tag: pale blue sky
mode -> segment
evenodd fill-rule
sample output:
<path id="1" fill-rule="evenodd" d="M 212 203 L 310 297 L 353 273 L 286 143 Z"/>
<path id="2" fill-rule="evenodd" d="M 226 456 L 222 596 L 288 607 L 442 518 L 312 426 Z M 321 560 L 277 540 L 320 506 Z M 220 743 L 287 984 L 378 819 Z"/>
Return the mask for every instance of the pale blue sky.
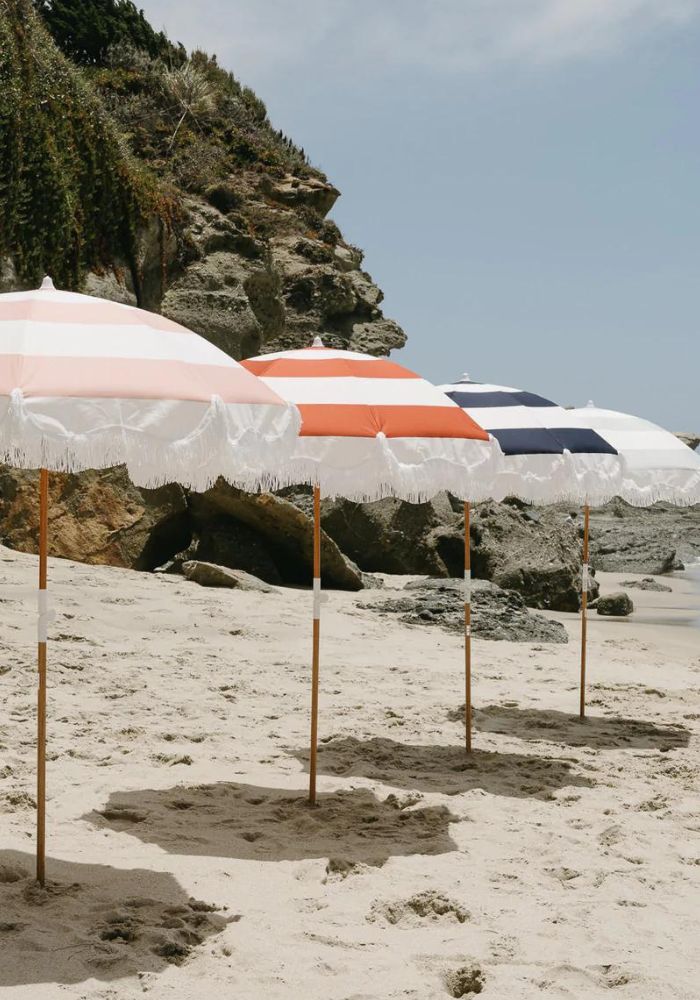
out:
<path id="1" fill-rule="evenodd" d="M 673 430 L 700 430 L 700 322 L 698 306 L 700 251 L 700 131 L 700 0 L 198 0 L 139 0 L 152 22 L 189 47 L 204 46 L 266 101 L 273 123 L 295 139 L 343 192 L 332 214 L 348 238 L 364 248 L 367 268 L 385 292 L 385 311 L 404 326 L 409 346 L 396 358 L 436 382 L 451 381 L 466 370 L 477 380 L 510 384 L 551 396 L 563 404 L 594 402 L 654 419 Z"/>

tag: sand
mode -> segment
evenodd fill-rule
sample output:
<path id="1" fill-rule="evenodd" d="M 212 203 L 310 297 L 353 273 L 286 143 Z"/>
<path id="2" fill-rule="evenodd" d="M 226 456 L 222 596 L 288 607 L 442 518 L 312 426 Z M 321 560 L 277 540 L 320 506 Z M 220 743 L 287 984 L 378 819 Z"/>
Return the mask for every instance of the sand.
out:
<path id="1" fill-rule="evenodd" d="M 356 604 L 386 597 L 386 590 L 330 594 L 323 613 L 319 807 L 305 806 L 311 594 L 287 589 L 266 595 L 204 589 L 178 578 L 49 561 L 57 616 L 50 628 L 48 863 L 50 883 L 44 894 L 32 884 L 34 767 L 33 557 L 0 551 L 0 992 L 3 1000 L 126 998 L 280 1000 L 425 1000 L 474 995 L 501 1000 L 572 998 L 696 999 L 700 994 L 700 801 L 698 791 L 700 712 L 700 631 L 688 623 L 700 613 L 698 593 L 690 579 L 673 580 L 673 594 L 629 591 L 639 611 L 626 622 L 590 617 L 589 720 L 578 722 L 578 623 L 575 615 L 558 615 L 573 637 L 567 646 L 474 641 L 475 752 L 467 759 L 462 747 L 463 664 L 460 637 L 359 610 Z M 614 589 L 625 576 L 602 575 L 604 590 Z"/>

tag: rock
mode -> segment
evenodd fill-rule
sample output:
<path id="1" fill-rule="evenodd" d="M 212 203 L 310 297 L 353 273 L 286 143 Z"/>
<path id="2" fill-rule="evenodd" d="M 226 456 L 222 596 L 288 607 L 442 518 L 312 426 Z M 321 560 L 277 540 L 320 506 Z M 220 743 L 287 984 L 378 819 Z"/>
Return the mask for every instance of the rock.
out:
<path id="1" fill-rule="evenodd" d="M 603 571 L 659 575 L 683 568 L 684 560 L 692 561 L 700 556 L 700 507 L 675 507 L 669 504 L 658 503 L 648 508 L 636 508 L 617 498 L 609 504 L 591 512 L 591 550 L 593 566 Z"/>
<path id="2" fill-rule="evenodd" d="M 480 638 L 495 640 L 530 641 L 567 643 L 568 635 L 563 625 L 527 610 L 520 595 L 512 591 L 506 591 L 487 581 L 472 581 L 472 622 L 473 634 Z M 454 632 L 464 632 L 464 585 L 461 579 L 411 581 L 405 587 L 402 596 L 384 599 L 380 602 L 359 604 L 363 608 L 385 614 L 397 614 L 407 624 L 434 625 Z"/>
<path id="3" fill-rule="evenodd" d="M 672 588 L 662 584 L 657 581 L 652 577 L 645 577 L 640 580 L 630 580 L 622 581 L 621 585 L 628 588 L 644 590 L 644 591 L 665 592 L 672 592 Z"/>
<path id="4" fill-rule="evenodd" d="M 185 493 L 179 485 L 168 485 L 155 490 L 139 489 L 130 482 L 124 466 L 76 474 L 51 473 L 49 477 L 50 502 L 49 513 L 49 554 L 88 563 L 150 570 L 188 544 L 190 534 Z M 0 472 L 0 541 L 11 548 L 34 553 L 38 551 L 38 473 L 1 467 Z"/>
<path id="5" fill-rule="evenodd" d="M 578 529 L 560 509 L 546 508 L 538 510 L 534 519 L 532 508 L 523 505 L 486 503 L 475 507 L 472 513 L 471 536 L 473 576 L 493 581 L 503 588 L 517 591 L 529 606 L 559 610 L 577 611 L 580 603 L 581 551 Z M 461 575 L 464 561 L 463 506 L 445 494 L 440 494 L 426 504 L 408 504 L 392 498 L 368 504 L 358 504 L 340 499 L 322 501 L 322 522 L 324 529 L 363 571 L 399 574 L 423 574 L 441 577 Z M 592 581 L 589 596 L 595 598 L 597 583 Z M 301 502 L 298 491 L 294 496 L 295 502 Z"/>
<path id="6" fill-rule="evenodd" d="M 205 587 L 218 587 L 268 593 L 274 592 L 274 588 L 256 577 L 244 571 L 199 561 L 185 561 L 182 566 L 183 575 L 188 579 Z"/>
<path id="7" fill-rule="evenodd" d="M 270 494 L 247 494 L 220 480 L 212 489 L 203 494 L 190 494 L 190 510 L 195 533 L 204 540 L 211 560 L 224 565 L 238 562 L 235 545 L 213 544 L 208 525 L 216 525 L 217 538 L 223 539 L 227 523 L 235 536 L 242 524 L 260 540 L 274 566 L 276 580 L 287 583 L 309 584 L 312 574 L 313 523 L 300 508 L 283 497 Z M 363 586 L 360 570 L 349 561 L 326 533 L 322 531 L 321 548 L 323 584 L 330 588 L 360 590 Z M 270 576 L 264 560 L 260 557 L 257 564 L 264 579 Z"/>
<path id="8" fill-rule="evenodd" d="M 624 617 L 630 615 L 634 610 L 634 606 L 632 601 L 626 593 L 622 592 L 617 592 L 600 596 L 597 600 L 596 606 L 597 614 L 603 616 L 607 616 Z"/>
<path id="9" fill-rule="evenodd" d="M 700 434 L 684 433 L 678 432 L 675 436 L 685 443 L 693 451 L 697 450 L 700 445 Z"/>
<path id="10" fill-rule="evenodd" d="M 294 207 L 305 206 L 312 208 L 322 216 L 326 216 L 335 203 L 340 194 L 339 190 L 332 185 L 312 176 L 303 179 L 287 173 L 281 180 L 276 180 L 268 176 L 264 176 L 261 181 L 261 190 L 269 198 L 286 206 Z"/>

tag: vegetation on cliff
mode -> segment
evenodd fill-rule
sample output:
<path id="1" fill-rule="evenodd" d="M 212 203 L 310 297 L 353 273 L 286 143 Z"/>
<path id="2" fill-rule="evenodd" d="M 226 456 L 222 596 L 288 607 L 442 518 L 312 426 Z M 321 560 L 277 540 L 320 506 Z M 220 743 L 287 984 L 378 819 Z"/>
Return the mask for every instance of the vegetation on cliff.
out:
<path id="1" fill-rule="evenodd" d="M 47 270 L 64 286 L 76 287 L 87 269 L 110 265 L 116 254 L 125 259 L 133 258 L 137 229 L 146 216 L 167 211 L 167 204 L 151 176 L 129 153 L 100 101 L 80 72 L 59 52 L 27 0 L 0 0 L 0 207 L 3 215 L 0 230 L 0 257 L 10 257 L 21 281 L 34 281 Z"/>

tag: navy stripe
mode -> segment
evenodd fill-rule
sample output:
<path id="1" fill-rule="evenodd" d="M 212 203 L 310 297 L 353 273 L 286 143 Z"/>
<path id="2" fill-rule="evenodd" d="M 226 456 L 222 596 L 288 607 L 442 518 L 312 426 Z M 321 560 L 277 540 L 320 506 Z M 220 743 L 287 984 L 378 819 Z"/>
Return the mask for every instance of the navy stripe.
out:
<path id="1" fill-rule="evenodd" d="M 515 406 L 538 407 L 549 407 L 558 406 L 554 402 L 530 392 L 522 391 L 516 391 L 511 393 L 499 391 L 477 393 L 471 392 L 455 391 L 446 394 L 462 408 L 473 409 L 487 407 L 504 407 Z"/>
<path id="2" fill-rule="evenodd" d="M 603 437 L 593 430 L 588 428 L 551 428 L 551 432 L 564 447 L 573 453 L 606 454 L 619 454 Z"/>
<path id="3" fill-rule="evenodd" d="M 504 455 L 553 454 L 562 454 L 565 446 L 561 444 L 555 435 L 545 428 L 515 428 L 493 430 L 489 432 L 497 439 Z"/>

